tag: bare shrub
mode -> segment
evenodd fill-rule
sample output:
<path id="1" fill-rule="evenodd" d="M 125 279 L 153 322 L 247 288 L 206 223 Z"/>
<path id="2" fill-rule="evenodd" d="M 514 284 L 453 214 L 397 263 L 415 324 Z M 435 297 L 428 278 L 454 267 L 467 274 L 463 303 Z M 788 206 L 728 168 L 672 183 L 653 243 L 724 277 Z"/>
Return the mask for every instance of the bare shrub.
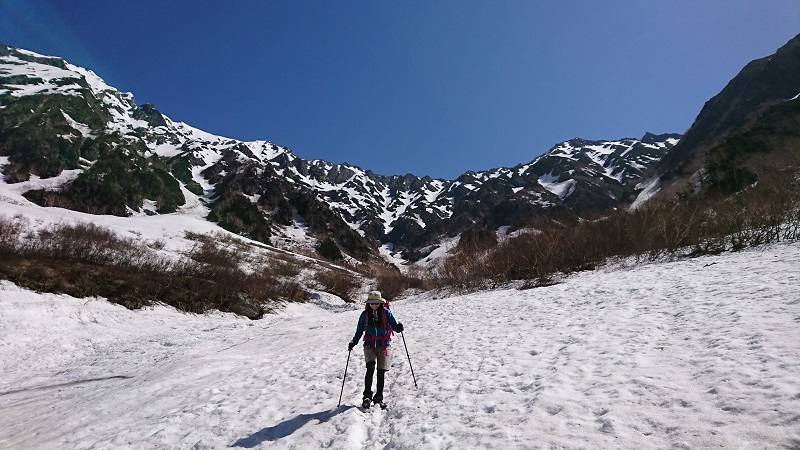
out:
<path id="1" fill-rule="evenodd" d="M 162 240 L 156 240 L 148 243 L 148 247 L 152 249 L 153 250 L 162 250 L 166 247 L 166 243 Z"/>
<path id="2" fill-rule="evenodd" d="M 387 298 L 394 298 L 399 296 L 406 291 L 410 289 L 424 289 L 426 285 L 426 281 L 421 276 L 420 272 L 416 271 L 411 271 L 404 273 L 396 267 L 388 265 L 379 265 L 381 266 L 371 268 L 369 275 L 376 280 L 376 289 L 382 292 L 383 296 Z"/>
<path id="3" fill-rule="evenodd" d="M 190 249 L 186 255 L 188 259 L 186 264 L 180 269 L 184 272 L 196 276 L 201 276 L 211 278 L 218 278 L 227 276 L 240 269 L 242 261 L 241 257 L 237 253 L 218 245 L 213 241 L 209 239 L 204 239 Z"/>
<path id="4" fill-rule="evenodd" d="M 474 248 L 462 247 L 456 254 L 444 260 L 441 264 L 437 266 L 434 272 L 434 278 L 435 282 L 438 287 L 446 287 L 460 291 L 467 291 L 483 286 L 487 283 L 486 273 L 482 273 L 483 266 L 481 262 L 486 258 L 486 251 L 478 251 Z"/>
<path id="5" fill-rule="evenodd" d="M 23 253 L 60 259 L 80 261 L 96 265 L 126 265 L 130 254 L 139 247 L 132 240 L 119 237 L 110 230 L 90 223 L 80 223 L 72 225 L 56 225 L 29 234 L 26 244 L 20 249 Z"/>
<path id="6" fill-rule="evenodd" d="M 303 268 L 307 266 L 305 263 L 295 259 L 287 257 L 276 256 L 262 262 L 262 264 L 271 276 L 276 277 L 293 278 L 298 276 Z"/>
<path id="7" fill-rule="evenodd" d="M 321 285 L 322 290 L 338 296 L 344 300 L 350 302 L 354 302 L 353 297 L 360 285 L 359 281 L 354 273 L 339 269 L 327 269 L 319 272 L 316 277 L 317 282 Z"/>
<path id="8" fill-rule="evenodd" d="M 784 216 L 784 221 L 782 229 L 781 238 L 788 241 L 800 239 L 800 190 L 796 187 L 794 196 L 791 203 L 786 208 Z"/>
<path id="9" fill-rule="evenodd" d="M 9 217 L 0 215 L 0 255 L 7 257 L 12 254 L 19 253 L 24 231 L 29 225 L 26 219 L 21 216 Z"/>
<path id="10" fill-rule="evenodd" d="M 21 236 L 26 225 L 3 219 L 0 223 L 0 245 L 9 249 L 9 255 L 0 261 L 0 275 L 23 286 L 49 292 L 61 292 L 77 296 L 98 295 L 131 308 L 143 307 L 157 301 L 172 305 L 184 311 L 200 313 L 212 309 L 245 313 L 253 319 L 263 315 L 265 302 L 278 299 L 296 301 L 304 299 L 304 293 L 297 282 L 271 275 L 268 270 L 248 272 L 242 268 L 242 259 L 235 241 L 223 240 L 220 245 L 216 236 L 194 235 L 197 244 L 186 253 L 186 258 L 177 262 L 159 256 L 148 245 L 138 245 L 131 239 L 120 238 L 111 231 L 93 224 L 56 225 Z M 14 248 L 13 242 L 21 243 Z"/>

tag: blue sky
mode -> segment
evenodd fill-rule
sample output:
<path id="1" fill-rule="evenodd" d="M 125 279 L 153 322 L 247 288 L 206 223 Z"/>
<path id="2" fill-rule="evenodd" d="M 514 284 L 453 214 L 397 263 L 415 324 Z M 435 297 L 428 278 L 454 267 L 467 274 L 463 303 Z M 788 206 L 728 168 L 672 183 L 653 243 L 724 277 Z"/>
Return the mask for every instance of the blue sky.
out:
<path id="1" fill-rule="evenodd" d="M 800 5 L 796 0 L 552 1 L 472 0 L 351 0 L 339 2 L 318 0 L 210 1 L 44 1 L 0 0 L 0 43 L 57 56 L 89 68 L 118 89 L 134 93 L 137 104 L 153 103 L 167 116 L 212 133 L 242 140 L 264 139 L 289 148 L 302 158 L 352 164 L 385 175 L 413 174 L 452 179 L 469 170 L 476 171 L 527 163 L 559 142 L 576 137 L 599 140 L 686 131 L 706 101 L 720 91 L 748 61 L 771 54 L 800 31 Z"/>

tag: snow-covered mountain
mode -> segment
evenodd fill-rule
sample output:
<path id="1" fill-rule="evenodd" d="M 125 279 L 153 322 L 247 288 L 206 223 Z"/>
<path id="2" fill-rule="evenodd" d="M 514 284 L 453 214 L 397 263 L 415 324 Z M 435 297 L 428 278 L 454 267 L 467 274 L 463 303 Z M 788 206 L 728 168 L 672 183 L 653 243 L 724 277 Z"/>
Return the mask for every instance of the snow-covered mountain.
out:
<path id="1" fill-rule="evenodd" d="M 346 352 L 361 306 L 311 287 L 306 302 L 270 302 L 274 313 L 254 321 L 228 313 L 186 314 L 159 303 L 132 311 L 96 297 L 34 292 L 6 280 L 0 282 L 0 448 L 338 448 L 343 449 L 554 448 L 797 448 L 800 392 L 798 243 L 785 241 L 768 246 L 678 260 L 641 262 L 616 257 L 594 269 L 561 276 L 558 283 L 531 289 L 525 282 L 463 295 L 444 292 L 411 293 L 392 299 L 394 315 L 406 326 L 403 336 L 397 336 L 386 388 L 389 410 L 359 410 L 364 360 Z M 305 243 L 333 242 L 349 254 L 364 258 L 390 242 L 416 259 L 447 237 L 470 231 L 525 226 L 526 219 L 548 214 L 579 214 L 626 203 L 635 195 L 638 178 L 673 146 L 680 136 L 664 135 L 614 141 L 568 140 L 525 165 L 464 174 L 455 180 L 378 175 L 357 167 L 305 160 L 268 141 L 247 142 L 215 136 L 164 116 L 153 105 L 136 105 L 131 95 L 116 91 L 91 72 L 58 59 L 0 45 L 0 215 L 45 231 L 53 224 L 96 223 L 162 256 L 183 257 L 198 243 L 187 235 L 215 235 L 217 225 L 284 248 Z M 245 264 L 268 264 L 281 248 L 247 245 L 271 258 L 244 258 Z M 25 273 L 49 271 L 34 259 Z M 797 102 L 786 101 L 778 112 L 795 111 Z M 453 341 L 453 351 L 442 351 L 443 336 Z M 219 241 L 241 253 L 239 243 Z M 91 274 L 71 273 L 77 280 Z"/>
<path id="2" fill-rule="evenodd" d="M 500 227 L 520 227 L 545 212 L 579 214 L 615 207 L 631 200 L 627 188 L 676 144 L 681 136 L 647 134 L 641 139 L 623 139 L 615 141 L 588 141 L 577 139 L 563 142 L 531 162 L 513 167 L 466 173 L 452 181 L 410 175 L 380 175 L 355 166 L 300 158 L 290 150 L 267 141 L 244 141 L 213 135 L 167 117 L 150 104 L 137 106 L 131 93 L 121 93 L 90 71 L 58 58 L 0 45 L 0 155 L 9 157 L 2 169 L 6 183 L 25 181 L 31 176 L 52 177 L 71 170 L 64 184 L 26 193 L 26 198 L 42 206 L 58 206 L 96 214 L 132 215 L 169 213 L 189 205 L 206 205 L 205 216 L 229 230 L 265 242 L 275 241 L 289 244 L 299 228 L 316 243 L 331 239 L 343 252 L 364 260 L 384 245 L 408 259 L 419 259 L 445 239 L 473 229 L 494 230 Z"/>

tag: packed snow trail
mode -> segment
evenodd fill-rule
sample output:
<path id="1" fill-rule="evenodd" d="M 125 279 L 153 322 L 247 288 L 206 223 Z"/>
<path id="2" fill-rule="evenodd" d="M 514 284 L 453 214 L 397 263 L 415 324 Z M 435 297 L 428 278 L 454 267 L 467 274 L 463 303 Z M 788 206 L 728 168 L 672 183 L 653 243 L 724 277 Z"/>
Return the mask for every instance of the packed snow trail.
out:
<path id="1" fill-rule="evenodd" d="M 415 389 L 401 336 L 395 336 L 391 370 L 387 375 L 388 410 L 360 410 L 364 365 L 357 347 L 352 353 L 341 407 L 337 407 L 349 342 L 360 311 L 325 297 L 311 304 L 287 304 L 281 313 L 256 322 L 221 314 L 195 317 L 162 307 L 132 312 L 103 301 L 33 293 L 4 282 L 0 285 L 0 448 L 157 449 L 278 448 L 390 449 L 687 448 L 797 448 L 800 440 L 800 244 L 780 244 L 765 249 L 625 268 L 610 268 L 577 274 L 557 285 L 529 290 L 500 290 L 442 298 L 425 295 L 393 302 L 394 315 L 407 327 L 404 334 L 418 384 Z"/>

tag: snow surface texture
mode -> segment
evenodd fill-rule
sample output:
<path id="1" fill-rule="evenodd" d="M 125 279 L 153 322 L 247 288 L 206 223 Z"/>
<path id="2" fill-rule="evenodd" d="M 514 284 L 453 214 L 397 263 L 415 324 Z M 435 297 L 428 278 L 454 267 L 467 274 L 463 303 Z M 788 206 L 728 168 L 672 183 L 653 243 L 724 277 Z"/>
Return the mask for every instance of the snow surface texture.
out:
<path id="1" fill-rule="evenodd" d="M 156 449 L 282 448 L 390 449 L 711 448 L 800 448 L 800 243 L 736 253 L 626 268 L 616 267 L 576 274 L 558 285 L 528 290 L 502 290 L 441 298 L 428 294 L 395 301 L 392 309 L 406 328 L 404 335 L 419 388 L 415 388 L 401 336 L 395 338 L 392 370 L 387 375 L 388 410 L 359 410 L 364 367 L 358 350 L 350 356 L 342 406 L 337 407 L 347 356 L 346 344 L 353 334 L 359 311 L 322 294 L 307 304 L 287 304 L 280 313 L 255 322 L 225 314 L 187 315 L 162 306 L 132 312 L 103 300 L 34 293 L 5 282 L 0 283 L 0 448 Z"/>

